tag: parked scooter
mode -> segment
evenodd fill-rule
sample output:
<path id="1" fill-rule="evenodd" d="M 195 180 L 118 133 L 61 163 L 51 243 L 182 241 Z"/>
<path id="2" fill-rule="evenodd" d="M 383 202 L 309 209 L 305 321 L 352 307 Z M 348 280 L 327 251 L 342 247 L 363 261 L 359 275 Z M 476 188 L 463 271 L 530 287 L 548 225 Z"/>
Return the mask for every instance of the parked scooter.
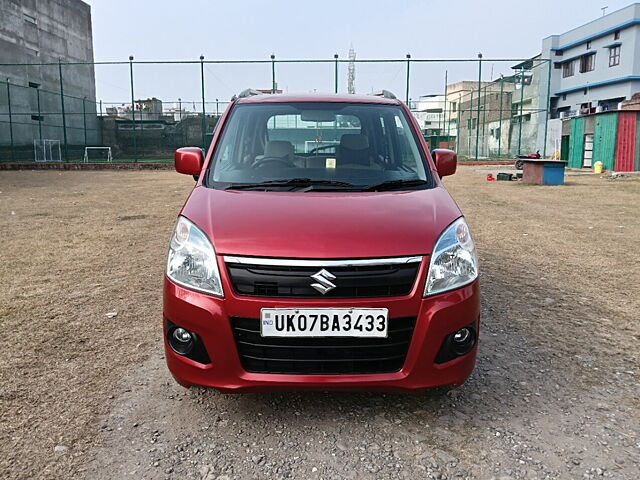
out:
<path id="1" fill-rule="evenodd" d="M 524 165 L 524 163 L 523 159 L 540 159 L 541 157 L 539 150 L 535 152 L 537 153 L 532 153 L 525 155 L 518 155 L 516 156 L 518 160 L 515 161 L 515 168 L 518 170 L 522 170 Z"/>

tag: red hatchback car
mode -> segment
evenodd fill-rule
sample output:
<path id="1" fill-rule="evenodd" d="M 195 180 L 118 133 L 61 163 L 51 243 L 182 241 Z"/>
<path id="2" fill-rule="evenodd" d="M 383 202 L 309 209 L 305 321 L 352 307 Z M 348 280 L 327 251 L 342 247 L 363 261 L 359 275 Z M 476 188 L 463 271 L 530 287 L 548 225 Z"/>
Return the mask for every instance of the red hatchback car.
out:
<path id="1" fill-rule="evenodd" d="M 456 171 L 456 156 L 451 150 L 435 150 L 432 157 L 408 108 L 387 91 L 378 96 L 334 95 L 259 95 L 249 89 L 235 98 L 221 118 L 206 158 L 200 148 L 182 148 L 175 153 L 176 171 L 197 177 L 196 183 L 179 216 L 170 242 L 164 286 L 164 333 L 167 364 L 175 379 L 183 386 L 201 385 L 227 392 L 245 392 L 265 390 L 411 390 L 463 384 L 474 368 L 479 330 L 480 299 L 476 251 L 469 229 L 457 206 L 439 179 Z"/>

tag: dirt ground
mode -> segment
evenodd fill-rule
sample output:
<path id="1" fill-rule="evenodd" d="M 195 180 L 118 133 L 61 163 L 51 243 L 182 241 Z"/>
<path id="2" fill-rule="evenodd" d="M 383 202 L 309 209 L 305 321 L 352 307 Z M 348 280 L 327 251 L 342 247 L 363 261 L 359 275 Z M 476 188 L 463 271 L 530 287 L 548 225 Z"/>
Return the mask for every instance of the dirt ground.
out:
<path id="1" fill-rule="evenodd" d="M 465 386 L 446 394 L 430 392 L 410 395 L 329 393 L 260 394 L 229 396 L 200 389 L 185 390 L 174 383 L 165 367 L 161 345 L 161 284 L 167 241 L 178 211 L 193 183 L 191 178 L 167 171 L 77 172 L 30 171 L 0 172 L 0 229 L 2 242 L 0 275 L 0 478 L 176 479 L 289 478 L 467 478 L 490 479 L 596 478 L 637 479 L 640 475 L 640 178 L 611 180 L 590 175 L 569 175 L 565 187 L 526 186 L 515 182 L 487 182 L 484 177 L 491 167 L 467 166 L 445 181 L 472 227 L 482 262 L 483 326 L 477 368 Z"/>

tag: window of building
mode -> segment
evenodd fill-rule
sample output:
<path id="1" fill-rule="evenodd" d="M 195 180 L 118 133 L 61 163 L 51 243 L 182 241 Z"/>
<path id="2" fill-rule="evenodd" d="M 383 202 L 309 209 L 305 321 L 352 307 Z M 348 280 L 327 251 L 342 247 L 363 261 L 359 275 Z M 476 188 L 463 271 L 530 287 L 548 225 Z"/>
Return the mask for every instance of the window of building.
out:
<path id="1" fill-rule="evenodd" d="M 614 33 L 614 40 L 619 40 L 620 38 L 620 30 L 616 30 Z"/>
<path id="2" fill-rule="evenodd" d="M 591 41 L 587 41 L 586 45 L 586 49 L 588 50 L 591 49 L 592 44 Z"/>
<path id="3" fill-rule="evenodd" d="M 570 61 L 563 64 L 562 65 L 563 73 L 562 71 L 563 77 L 563 78 L 570 77 L 574 75 L 574 61 Z"/>
<path id="4" fill-rule="evenodd" d="M 609 48 L 609 67 L 611 67 L 616 66 L 620 64 L 620 49 L 621 49 L 620 45 L 618 45 Z"/>
<path id="5" fill-rule="evenodd" d="M 594 70 L 595 60 L 595 54 L 588 54 L 590 55 L 585 55 L 580 58 L 580 72 L 583 73 L 587 72 L 592 71 Z"/>
<path id="6" fill-rule="evenodd" d="M 588 88 L 584 88 L 583 91 L 583 95 L 587 95 L 588 93 Z"/>
<path id="7" fill-rule="evenodd" d="M 33 16 L 26 13 L 23 13 L 23 20 L 34 25 L 37 25 L 37 18 Z"/>
<path id="8" fill-rule="evenodd" d="M 556 50 L 555 53 L 556 56 L 563 56 L 563 51 L 561 50 Z"/>
<path id="9" fill-rule="evenodd" d="M 566 101 L 567 97 L 566 93 L 562 95 L 562 100 L 565 101 Z"/>
<path id="10" fill-rule="evenodd" d="M 454 112 L 458 111 L 457 110 L 457 102 L 451 102 L 451 110 Z"/>
<path id="11" fill-rule="evenodd" d="M 562 64 L 560 63 L 554 63 L 554 68 L 556 69 L 560 69 L 562 68 Z"/>

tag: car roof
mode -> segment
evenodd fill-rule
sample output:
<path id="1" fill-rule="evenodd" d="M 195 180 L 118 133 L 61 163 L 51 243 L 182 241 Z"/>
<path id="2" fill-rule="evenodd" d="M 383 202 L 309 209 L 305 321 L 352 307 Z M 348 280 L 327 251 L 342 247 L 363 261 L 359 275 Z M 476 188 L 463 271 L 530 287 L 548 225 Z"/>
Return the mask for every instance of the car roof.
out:
<path id="1" fill-rule="evenodd" d="M 236 103 L 243 104 L 269 103 L 304 102 L 310 102 L 351 103 L 365 103 L 395 105 L 399 105 L 402 103 L 397 99 L 386 98 L 381 96 L 371 95 L 341 94 L 326 94 L 313 93 L 309 94 L 267 94 L 255 95 L 239 98 Z"/>

